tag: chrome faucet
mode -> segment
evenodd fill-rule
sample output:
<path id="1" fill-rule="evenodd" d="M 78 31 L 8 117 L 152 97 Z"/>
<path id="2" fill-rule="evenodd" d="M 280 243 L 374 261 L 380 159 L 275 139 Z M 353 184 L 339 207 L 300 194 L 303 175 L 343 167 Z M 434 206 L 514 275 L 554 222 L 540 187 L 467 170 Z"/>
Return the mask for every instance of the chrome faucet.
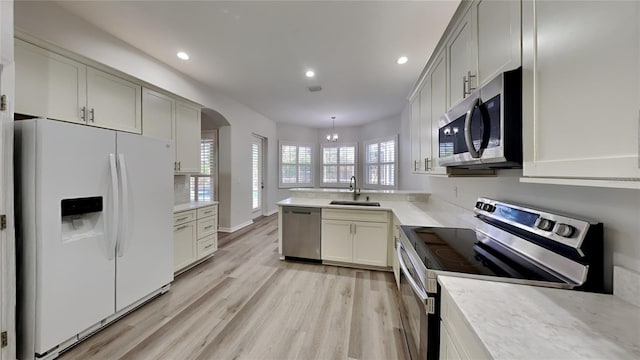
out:
<path id="1" fill-rule="evenodd" d="M 353 200 L 356 201 L 358 197 L 359 195 L 360 197 L 360 189 L 357 188 L 357 180 L 355 176 L 352 176 L 350 180 L 349 189 L 351 191 L 353 191 Z"/>

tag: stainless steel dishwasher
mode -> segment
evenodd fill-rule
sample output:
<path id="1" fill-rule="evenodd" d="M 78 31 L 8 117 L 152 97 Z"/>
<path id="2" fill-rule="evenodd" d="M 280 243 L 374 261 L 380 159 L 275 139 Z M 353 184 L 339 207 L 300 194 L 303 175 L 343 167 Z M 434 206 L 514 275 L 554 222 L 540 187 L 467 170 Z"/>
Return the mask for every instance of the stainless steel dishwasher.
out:
<path id="1" fill-rule="evenodd" d="M 291 257 L 318 260 L 321 259 L 321 208 L 294 207 L 283 207 L 282 232 L 282 252 L 285 257 Z"/>

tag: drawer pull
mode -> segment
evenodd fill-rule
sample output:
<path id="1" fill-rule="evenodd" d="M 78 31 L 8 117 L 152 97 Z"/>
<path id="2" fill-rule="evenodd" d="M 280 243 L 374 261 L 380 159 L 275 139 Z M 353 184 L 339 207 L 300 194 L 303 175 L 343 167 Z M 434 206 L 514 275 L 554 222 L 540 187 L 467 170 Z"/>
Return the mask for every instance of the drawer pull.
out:
<path id="1" fill-rule="evenodd" d="M 178 227 L 174 230 L 176 231 L 181 230 L 187 228 L 187 225 L 183 225 Z"/>
<path id="2" fill-rule="evenodd" d="M 205 230 L 209 229 L 213 227 L 213 225 L 208 225 L 210 226 L 205 226 L 204 228 Z"/>
<path id="3" fill-rule="evenodd" d="M 176 221 L 181 221 L 185 220 L 189 218 L 187 215 L 186 217 L 184 217 L 176 219 Z"/>
<path id="4" fill-rule="evenodd" d="M 210 244 L 206 246 L 205 245 L 204 249 L 209 249 L 210 248 L 215 244 Z"/>
<path id="5" fill-rule="evenodd" d="M 208 210 L 203 212 L 204 214 L 208 214 L 212 212 L 212 210 Z"/>

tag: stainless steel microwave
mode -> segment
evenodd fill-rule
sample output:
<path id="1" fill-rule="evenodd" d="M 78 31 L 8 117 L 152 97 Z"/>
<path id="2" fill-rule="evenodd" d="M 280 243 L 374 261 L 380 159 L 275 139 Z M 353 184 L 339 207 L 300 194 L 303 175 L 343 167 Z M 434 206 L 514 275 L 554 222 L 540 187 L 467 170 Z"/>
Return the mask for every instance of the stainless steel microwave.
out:
<path id="1" fill-rule="evenodd" d="M 522 72 L 520 68 L 501 74 L 456 105 L 439 119 L 439 152 L 438 161 L 441 166 L 476 169 L 520 168 L 522 163 Z"/>

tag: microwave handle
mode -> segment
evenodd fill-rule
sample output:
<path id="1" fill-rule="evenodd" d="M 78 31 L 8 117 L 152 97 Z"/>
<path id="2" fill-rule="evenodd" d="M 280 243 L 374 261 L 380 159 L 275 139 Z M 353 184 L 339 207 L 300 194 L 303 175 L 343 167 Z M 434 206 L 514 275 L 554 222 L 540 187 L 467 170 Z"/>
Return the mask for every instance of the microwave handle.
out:
<path id="1" fill-rule="evenodd" d="M 409 272 L 402 256 L 403 247 L 402 243 L 398 242 L 397 245 L 397 253 L 398 261 L 403 273 L 406 277 L 414 292 L 419 296 L 421 300 L 426 301 L 428 298 L 426 291 L 420 288 L 414 279 Z"/>
<path id="2" fill-rule="evenodd" d="M 465 142 L 467 146 L 469 154 L 474 158 L 478 158 L 482 155 L 480 153 L 481 149 L 476 149 L 473 142 L 471 131 L 471 125 L 472 115 L 476 107 L 478 107 L 481 105 L 481 101 L 478 97 L 471 102 L 469 107 L 466 113 L 465 122 L 464 128 Z"/>

